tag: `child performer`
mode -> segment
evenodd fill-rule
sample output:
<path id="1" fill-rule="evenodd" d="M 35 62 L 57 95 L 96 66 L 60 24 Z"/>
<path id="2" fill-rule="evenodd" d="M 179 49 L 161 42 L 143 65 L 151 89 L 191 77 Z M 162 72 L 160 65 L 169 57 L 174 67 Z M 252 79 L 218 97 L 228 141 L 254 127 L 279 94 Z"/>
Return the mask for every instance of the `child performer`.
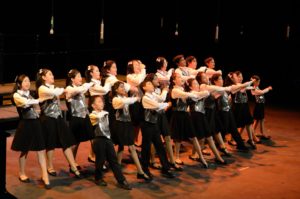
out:
<path id="1" fill-rule="evenodd" d="M 37 75 L 36 85 L 38 94 L 38 97 L 44 101 L 40 103 L 41 111 L 41 119 L 43 130 L 45 134 L 48 165 L 48 169 L 47 170 L 50 175 L 56 176 L 57 174 L 53 166 L 53 154 L 55 148 L 62 148 L 65 156 L 70 166 L 70 171 L 78 178 L 82 177 L 80 173 L 77 168 L 72 151 L 72 146 L 76 143 L 74 137 L 70 131 L 62 115 L 62 111 L 60 107 L 60 101 L 59 96 L 64 93 L 64 88 L 55 88 L 54 83 L 54 77 L 50 69 L 40 69 Z"/>
<path id="2" fill-rule="evenodd" d="M 108 112 L 103 110 L 104 106 L 104 102 L 102 96 L 96 95 L 90 98 L 89 102 L 89 106 L 92 107 L 93 112 L 89 115 L 92 124 L 95 130 L 94 131 L 95 137 L 92 143 L 93 149 L 95 153 L 96 160 L 95 169 L 95 184 L 102 186 L 107 186 L 107 184 L 103 178 L 103 173 L 102 169 L 105 161 L 109 161 L 108 162 L 113 172 L 115 177 L 118 182 L 118 186 L 124 189 L 131 190 L 131 187 L 124 176 L 122 172 L 121 167 L 118 163 L 115 150 L 111 139 L 111 135 L 110 131 L 109 126 Z"/>
<path id="3" fill-rule="evenodd" d="M 45 151 L 46 147 L 41 124 L 39 118 L 39 114 L 34 110 L 34 105 L 38 105 L 41 99 L 35 99 L 31 96 L 30 91 L 30 82 L 29 77 L 24 74 L 16 77 L 15 81 L 15 85 L 13 91 L 13 98 L 12 102 L 17 108 L 20 119 L 14 138 L 12 144 L 11 149 L 17 151 L 21 151 L 19 159 L 19 181 L 26 183 L 30 182 L 30 180 L 25 173 L 25 167 L 27 155 L 29 151 L 36 151 L 41 170 L 42 175 L 41 179 L 44 184 L 46 189 L 50 189 L 50 185 L 48 176 L 47 171 L 46 159 L 46 155 Z"/>
<path id="4" fill-rule="evenodd" d="M 92 139 L 94 134 L 92 126 L 90 120 L 88 116 L 89 113 L 86 104 L 84 93 L 86 93 L 90 87 L 95 84 L 93 82 L 87 83 L 82 84 L 82 79 L 81 74 L 77 69 L 72 69 L 68 72 L 68 76 L 66 82 L 66 88 L 67 96 L 66 94 L 67 105 L 71 116 L 69 125 L 70 129 L 74 136 L 77 144 L 72 147 L 74 158 L 76 159 L 77 152 L 80 142 L 88 141 Z M 79 166 L 76 167 L 80 170 L 82 168 Z"/>
<path id="5" fill-rule="evenodd" d="M 254 130 L 258 127 L 256 126 L 260 126 L 260 131 L 261 135 L 260 138 L 266 140 L 270 139 L 272 137 L 265 135 L 264 116 L 265 118 L 265 99 L 264 94 L 272 90 L 272 87 L 270 86 L 262 90 L 259 88 L 260 82 L 260 77 L 256 75 L 255 75 L 250 78 L 256 81 L 253 83 L 254 89 L 250 91 L 255 97 L 255 103 L 253 115 L 254 121 Z"/>

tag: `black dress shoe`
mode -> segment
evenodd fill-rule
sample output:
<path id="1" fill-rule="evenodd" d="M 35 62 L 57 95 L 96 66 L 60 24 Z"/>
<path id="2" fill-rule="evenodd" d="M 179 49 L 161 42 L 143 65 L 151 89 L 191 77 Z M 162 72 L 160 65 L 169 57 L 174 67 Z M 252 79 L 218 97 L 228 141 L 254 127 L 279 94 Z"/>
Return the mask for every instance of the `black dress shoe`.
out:
<path id="1" fill-rule="evenodd" d="M 226 148 L 221 148 L 218 150 L 224 154 L 224 155 L 228 157 L 232 157 L 232 154 L 229 153 Z"/>
<path id="2" fill-rule="evenodd" d="M 131 185 L 125 180 L 123 182 L 119 182 L 118 185 L 119 187 L 123 189 L 130 190 L 132 189 Z"/>
<path id="3" fill-rule="evenodd" d="M 227 165 L 227 161 L 225 159 L 223 162 L 217 159 L 215 159 L 215 163 L 221 165 Z"/>
<path id="4" fill-rule="evenodd" d="M 91 157 L 88 157 L 88 162 L 95 163 L 95 159 L 94 161 Z"/>
<path id="5" fill-rule="evenodd" d="M 251 147 L 251 148 L 255 150 L 256 148 L 257 150 L 257 148 L 254 142 L 250 140 L 247 141 L 247 142 Z"/>
<path id="6" fill-rule="evenodd" d="M 48 169 L 47 170 L 48 174 L 52 176 L 57 176 L 57 172 L 52 168 Z"/>
<path id="7" fill-rule="evenodd" d="M 95 180 L 95 184 L 99 185 L 100 186 L 107 186 L 107 183 L 101 178 L 102 179 L 97 179 Z"/>
<path id="8" fill-rule="evenodd" d="M 154 179 L 145 173 L 141 174 L 137 173 L 137 179 L 143 179 L 147 182 L 149 182 L 153 180 Z"/>
<path id="9" fill-rule="evenodd" d="M 80 172 L 76 169 L 77 170 L 73 170 L 71 167 L 69 170 L 69 172 L 75 175 L 76 177 L 76 178 L 80 179 L 83 178 L 83 177 Z"/>
<path id="10" fill-rule="evenodd" d="M 44 185 L 45 189 L 49 189 L 48 190 L 52 188 L 49 182 L 47 185 L 43 179 L 42 177 L 41 180 Z"/>
<path id="11" fill-rule="evenodd" d="M 30 179 L 28 177 L 24 179 L 23 180 L 20 176 L 19 179 L 19 180 L 24 183 L 30 183 Z"/>
<path id="12" fill-rule="evenodd" d="M 161 172 L 162 176 L 166 177 L 167 178 L 175 178 L 175 175 L 169 170 L 162 170 Z"/>
<path id="13" fill-rule="evenodd" d="M 238 151 L 248 153 L 249 152 L 249 148 L 248 148 L 245 146 L 237 146 L 237 148 L 236 148 Z"/>
<path id="14" fill-rule="evenodd" d="M 174 169 L 176 171 L 183 171 L 183 168 L 179 166 L 175 163 L 174 164 L 170 163 L 170 167 Z"/>
<path id="15" fill-rule="evenodd" d="M 208 169 L 209 167 L 208 163 L 204 163 L 201 161 L 200 160 L 200 164 L 202 168 Z"/>

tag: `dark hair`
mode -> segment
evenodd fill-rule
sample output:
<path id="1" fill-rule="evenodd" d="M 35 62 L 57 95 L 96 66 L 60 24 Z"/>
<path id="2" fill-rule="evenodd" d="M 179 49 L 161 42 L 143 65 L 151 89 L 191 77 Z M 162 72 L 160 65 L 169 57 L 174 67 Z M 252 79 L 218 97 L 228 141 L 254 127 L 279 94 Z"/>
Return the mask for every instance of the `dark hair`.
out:
<path id="1" fill-rule="evenodd" d="M 233 73 L 235 72 L 229 72 L 225 78 L 224 83 L 225 88 L 226 86 L 230 86 L 234 84 L 234 83 L 232 79 Z"/>
<path id="2" fill-rule="evenodd" d="M 220 74 L 214 74 L 210 79 L 212 84 L 215 85 L 215 81 L 219 80 L 217 79 L 222 75 Z"/>
<path id="3" fill-rule="evenodd" d="M 89 111 L 93 110 L 92 105 L 95 101 L 98 97 L 99 98 L 101 99 L 103 103 L 105 103 L 104 100 L 103 96 L 99 95 L 93 95 L 95 96 L 91 96 L 89 99 L 88 103 L 88 107 Z"/>
<path id="4" fill-rule="evenodd" d="M 155 73 L 150 73 L 148 74 L 147 74 L 144 80 L 151 81 L 152 82 L 153 81 L 155 77 L 157 77 Z"/>
<path id="5" fill-rule="evenodd" d="M 192 83 L 194 80 L 198 81 L 194 78 L 189 78 L 185 83 L 185 89 L 184 87 L 185 91 L 189 92 L 190 90 L 191 92 L 191 88 L 190 88 L 192 84 Z"/>
<path id="6" fill-rule="evenodd" d="M 147 84 L 145 83 L 149 82 L 153 84 L 151 79 L 144 79 L 144 81 L 140 83 L 142 84 L 139 85 L 141 90 L 143 93 L 144 94 L 145 94 L 145 90 L 142 88 Z"/>
<path id="7" fill-rule="evenodd" d="M 116 82 L 115 82 L 111 89 L 111 91 L 110 96 L 112 100 L 113 98 L 114 97 L 117 95 L 116 89 L 117 90 L 121 84 L 124 84 L 124 82 L 118 81 Z"/>
<path id="8" fill-rule="evenodd" d="M 164 62 L 167 61 L 166 58 L 162 57 L 157 57 L 155 61 L 155 65 L 157 69 L 161 69 L 164 65 Z"/>
<path id="9" fill-rule="evenodd" d="M 186 59 L 187 64 L 191 63 L 193 60 L 196 60 L 196 57 L 194 56 L 188 56 Z"/>
<path id="10" fill-rule="evenodd" d="M 254 75 L 250 78 L 255 80 L 257 81 L 260 81 L 260 77 L 258 75 Z"/>
<path id="11" fill-rule="evenodd" d="M 80 73 L 77 69 L 72 69 L 68 72 L 66 82 L 66 87 L 72 85 L 72 79 L 76 77 L 77 74 L 81 74 Z"/>
<path id="12" fill-rule="evenodd" d="M 13 97 L 13 95 L 16 91 L 17 92 L 18 89 L 21 89 L 22 83 L 26 77 L 30 78 L 26 75 L 24 74 L 22 74 L 18 76 L 17 75 L 14 81 L 15 83 L 13 88 L 12 93 L 11 101 L 14 106 L 15 104 Z"/>
<path id="13" fill-rule="evenodd" d="M 173 58 L 172 62 L 173 61 L 177 66 L 178 64 L 183 57 L 184 60 L 184 55 L 182 54 L 178 55 L 177 55 Z"/>
<path id="14" fill-rule="evenodd" d="M 105 60 L 103 67 L 101 68 L 102 82 L 101 82 L 104 86 L 105 81 L 108 76 L 108 72 L 106 71 L 110 70 L 113 64 L 115 64 L 117 63 L 113 60 L 107 60 L 106 62 Z"/>
<path id="15" fill-rule="evenodd" d="M 36 76 L 36 95 L 38 98 L 38 91 L 39 87 L 45 83 L 42 77 L 46 75 L 50 70 L 46 68 L 42 68 L 41 70 L 40 68 Z"/>
<path id="16" fill-rule="evenodd" d="M 134 67 L 133 62 L 138 60 L 132 60 L 128 62 L 127 67 L 127 74 L 133 74 L 134 72 Z"/>
<path id="17" fill-rule="evenodd" d="M 195 78 L 198 82 L 200 84 L 204 83 L 202 81 L 202 74 L 205 74 L 205 72 L 201 72 L 203 71 L 199 72 L 198 72 Z"/>
<path id="18" fill-rule="evenodd" d="M 89 82 L 87 83 L 91 82 L 92 77 L 90 73 L 94 70 L 95 66 L 96 67 L 100 68 L 98 66 L 94 65 L 88 65 L 88 66 L 85 72 L 85 78 L 86 82 Z"/>
<path id="19" fill-rule="evenodd" d="M 213 60 L 215 59 L 212 57 L 207 57 L 204 61 L 204 62 L 206 65 Z"/>

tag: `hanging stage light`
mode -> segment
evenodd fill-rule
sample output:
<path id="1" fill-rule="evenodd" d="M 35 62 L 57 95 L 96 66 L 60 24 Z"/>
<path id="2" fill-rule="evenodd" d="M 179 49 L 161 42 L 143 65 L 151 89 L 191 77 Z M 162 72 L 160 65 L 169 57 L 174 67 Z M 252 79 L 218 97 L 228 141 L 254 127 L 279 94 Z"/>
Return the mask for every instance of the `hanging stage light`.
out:
<path id="1" fill-rule="evenodd" d="M 286 39 L 289 39 L 290 35 L 290 25 L 288 24 L 286 28 Z"/>
<path id="2" fill-rule="evenodd" d="M 49 31 L 50 35 L 53 35 L 54 33 L 54 0 L 52 0 L 51 3 L 51 12 L 50 27 L 50 33 Z"/>
<path id="3" fill-rule="evenodd" d="M 219 26 L 217 23 L 215 30 L 215 41 L 217 42 L 219 39 Z"/>
<path id="4" fill-rule="evenodd" d="M 102 18 L 100 26 L 100 44 L 103 44 L 104 42 L 104 21 Z"/>

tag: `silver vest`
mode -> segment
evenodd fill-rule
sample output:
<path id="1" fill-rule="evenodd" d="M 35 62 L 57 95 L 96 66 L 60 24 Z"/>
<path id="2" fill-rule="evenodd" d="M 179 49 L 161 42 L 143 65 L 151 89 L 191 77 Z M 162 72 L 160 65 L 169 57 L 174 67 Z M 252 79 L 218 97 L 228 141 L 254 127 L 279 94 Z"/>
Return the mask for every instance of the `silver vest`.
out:
<path id="1" fill-rule="evenodd" d="M 117 109 L 116 112 L 115 117 L 116 115 L 116 120 L 118 121 L 127 122 L 131 122 L 131 119 L 129 109 L 129 105 L 124 105 L 123 109 Z"/>
<path id="2" fill-rule="evenodd" d="M 47 100 L 43 102 L 40 104 L 41 110 L 42 115 L 47 115 L 45 116 L 51 117 L 57 119 L 60 115 L 62 118 L 62 112 L 59 105 L 59 99 L 55 96 L 53 99 Z"/>
<path id="3" fill-rule="evenodd" d="M 173 110 L 176 111 L 182 111 L 187 112 L 188 105 L 186 101 L 185 103 L 181 98 L 177 98 L 176 100 L 175 98 L 175 107 L 173 107 Z"/>
<path id="4" fill-rule="evenodd" d="M 144 112 L 144 117 L 145 121 L 151 123 L 156 124 L 158 119 L 158 115 L 159 113 L 157 111 L 149 109 L 145 109 Z"/>
<path id="5" fill-rule="evenodd" d="M 205 108 L 212 109 L 216 108 L 215 107 L 215 100 L 213 96 L 211 95 L 208 96 L 208 97 L 204 99 L 204 104 Z"/>
<path id="6" fill-rule="evenodd" d="M 239 91 L 235 94 L 234 99 L 234 103 L 247 103 L 248 101 L 247 92 L 241 92 Z"/>
<path id="7" fill-rule="evenodd" d="M 228 98 L 229 97 L 227 92 L 224 92 L 224 94 L 218 98 L 217 102 L 218 106 L 218 110 L 223 111 L 229 112 L 228 111 L 230 110 L 230 106 Z"/>
<path id="8" fill-rule="evenodd" d="M 17 107 L 17 110 L 20 118 L 23 119 L 35 119 L 39 118 L 39 116 L 37 112 L 35 110 L 33 106 L 33 105 L 30 106 L 25 108 L 21 107 Z M 33 99 L 33 97 L 29 95 L 28 97 L 25 95 L 20 95 L 23 97 L 29 99 Z"/>
<path id="9" fill-rule="evenodd" d="M 96 128 L 94 132 L 96 137 L 105 137 L 109 139 L 110 139 L 111 135 L 109 127 L 109 120 L 108 115 L 107 113 L 104 117 L 100 118 L 100 120 L 96 127 Z"/>
<path id="10" fill-rule="evenodd" d="M 88 110 L 85 104 L 85 98 L 83 94 L 79 94 L 75 96 L 74 96 L 70 102 L 69 102 L 71 106 L 71 115 L 75 117 L 85 118 L 87 114 L 89 114 Z"/>
<path id="11" fill-rule="evenodd" d="M 203 99 L 199 100 L 197 102 L 193 101 L 191 102 L 190 109 L 191 112 L 200 112 L 204 114 L 205 114 L 204 101 Z"/>

